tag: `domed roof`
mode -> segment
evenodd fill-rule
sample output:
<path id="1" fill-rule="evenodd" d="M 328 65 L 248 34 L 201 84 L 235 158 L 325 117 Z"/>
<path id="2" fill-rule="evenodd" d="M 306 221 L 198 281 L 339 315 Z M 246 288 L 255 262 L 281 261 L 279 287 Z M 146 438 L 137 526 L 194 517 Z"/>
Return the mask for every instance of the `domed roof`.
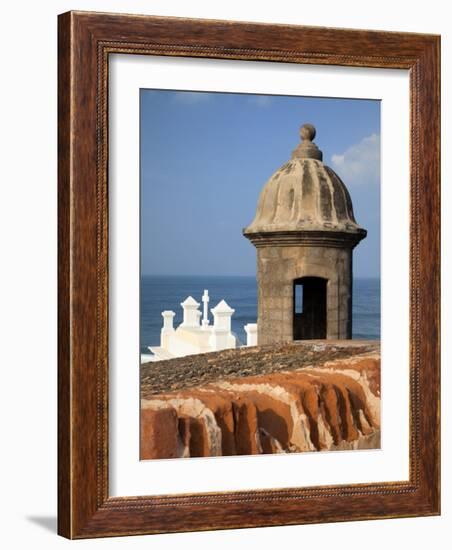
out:
<path id="1" fill-rule="evenodd" d="M 336 173 L 322 162 L 323 154 L 312 141 L 317 133 L 313 125 L 306 124 L 299 130 L 302 141 L 294 151 L 290 160 L 274 173 L 261 191 L 254 220 L 244 231 L 244 235 L 254 241 L 253 236 L 257 234 L 264 238 L 264 233 L 296 232 L 303 233 L 324 231 L 330 234 L 335 232 L 349 234 L 349 239 L 357 242 L 366 236 L 366 231 L 357 224 L 353 212 L 352 201 L 345 185 Z"/>

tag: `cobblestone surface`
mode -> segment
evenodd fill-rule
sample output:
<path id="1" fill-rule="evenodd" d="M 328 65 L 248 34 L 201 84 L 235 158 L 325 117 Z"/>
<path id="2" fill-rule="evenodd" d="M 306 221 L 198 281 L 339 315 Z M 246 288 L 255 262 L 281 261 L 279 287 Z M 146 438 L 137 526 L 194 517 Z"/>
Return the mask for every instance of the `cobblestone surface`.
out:
<path id="1" fill-rule="evenodd" d="M 323 341 L 310 341 L 296 342 L 267 346 L 246 347 L 190 356 L 162 361 L 148 363 L 141 365 L 141 397 L 145 399 L 161 393 L 172 392 L 231 378 L 244 377 L 298 369 L 310 365 L 314 365 L 328 361 L 373 352 L 379 349 L 379 341 L 355 341 L 349 340 Z"/>

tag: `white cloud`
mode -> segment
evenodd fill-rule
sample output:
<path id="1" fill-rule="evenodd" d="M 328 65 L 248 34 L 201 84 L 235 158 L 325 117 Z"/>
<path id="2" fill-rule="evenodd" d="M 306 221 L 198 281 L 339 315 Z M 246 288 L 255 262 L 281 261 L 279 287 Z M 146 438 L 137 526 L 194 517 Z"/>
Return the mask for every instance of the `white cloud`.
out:
<path id="1" fill-rule="evenodd" d="M 252 95 L 254 96 L 250 96 L 249 101 L 255 105 L 259 107 L 263 107 L 263 108 L 267 107 L 272 104 L 272 99 L 270 96 L 264 95 Z"/>
<path id="2" fill-rule="evenodd" d="M 380 175 L 380 136 L 374 133 L 348 148 L 344 153 L 332 155 L 331 159 L 333 168 L 344 181 L 345 184 L 358 184 L 379 183 Z"/>
<path id="3" fill-rule="evenodd" d="M 182 103 L 187 105 L 200 104 L 211 100 L 212 94 L 208 92 L 197 92 L 179 91 L 174 93 L 174 101 L 178 103 Z"/>

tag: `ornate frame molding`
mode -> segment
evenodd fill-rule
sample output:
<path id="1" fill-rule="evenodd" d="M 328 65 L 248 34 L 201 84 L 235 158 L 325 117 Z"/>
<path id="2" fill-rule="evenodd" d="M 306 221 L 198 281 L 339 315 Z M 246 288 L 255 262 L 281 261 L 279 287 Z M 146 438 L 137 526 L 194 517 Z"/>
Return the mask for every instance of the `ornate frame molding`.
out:
<path id="1" fill-rule="evenodd" d="M 59 418 L 58 529 L 62 536 L 77 538 L 137 534 L 430 515 L 439 514 L 439 315 L 439 260 L 440 156 L 439 89 L 440 37 L 431 35 L 353 30 L 82 12 L 69 12 L 59 16 L 59 116 L 58 145 L 59 268 L 58 373 Z M 410 70 L 411 135 L 410 320 L 410 480 L 403 482 L 143 497 L 109 497 L 108 490 L 108 59 L 110 54 L 130 54 L 179 56 L 404 69 Z"/>

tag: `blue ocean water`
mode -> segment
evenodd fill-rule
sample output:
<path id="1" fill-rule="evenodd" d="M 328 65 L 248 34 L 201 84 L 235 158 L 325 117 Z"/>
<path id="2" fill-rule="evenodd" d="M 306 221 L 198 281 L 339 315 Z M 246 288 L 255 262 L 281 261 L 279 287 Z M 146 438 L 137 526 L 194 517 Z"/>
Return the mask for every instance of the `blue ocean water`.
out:
<path id="1" fill-rule="evenodd" d="M 254 323 L 257 319 L 257 287 L 255 277 L 235 276 L 154 276 L 144 275 L 141 279 L 141 321 L 140 326 L 141 348 L 142 353 L 148 352 L 147 346 L 158 346 L 160 342 L 160 332 L 162 325 L 161 311 L 166 310 L 173 310 L 176 314 L 174 321 L 174 327 L 182 322 L 182 310 L 180 303 L 190 295 L 201 303 L 201 299 L 204 289 L 208 289 L 210 297 L 209 309 L 215 306 L 221 299 L 225 299 L 228 304 L 235 310 L 232 320 L 232 329 L 244 344 L 246 340 L 246 336 L 243 326 L 248 323 Z M 353 337 L 363 339 L 380 339 L 380 279 L 358 279 L 353 280 Z"/>

